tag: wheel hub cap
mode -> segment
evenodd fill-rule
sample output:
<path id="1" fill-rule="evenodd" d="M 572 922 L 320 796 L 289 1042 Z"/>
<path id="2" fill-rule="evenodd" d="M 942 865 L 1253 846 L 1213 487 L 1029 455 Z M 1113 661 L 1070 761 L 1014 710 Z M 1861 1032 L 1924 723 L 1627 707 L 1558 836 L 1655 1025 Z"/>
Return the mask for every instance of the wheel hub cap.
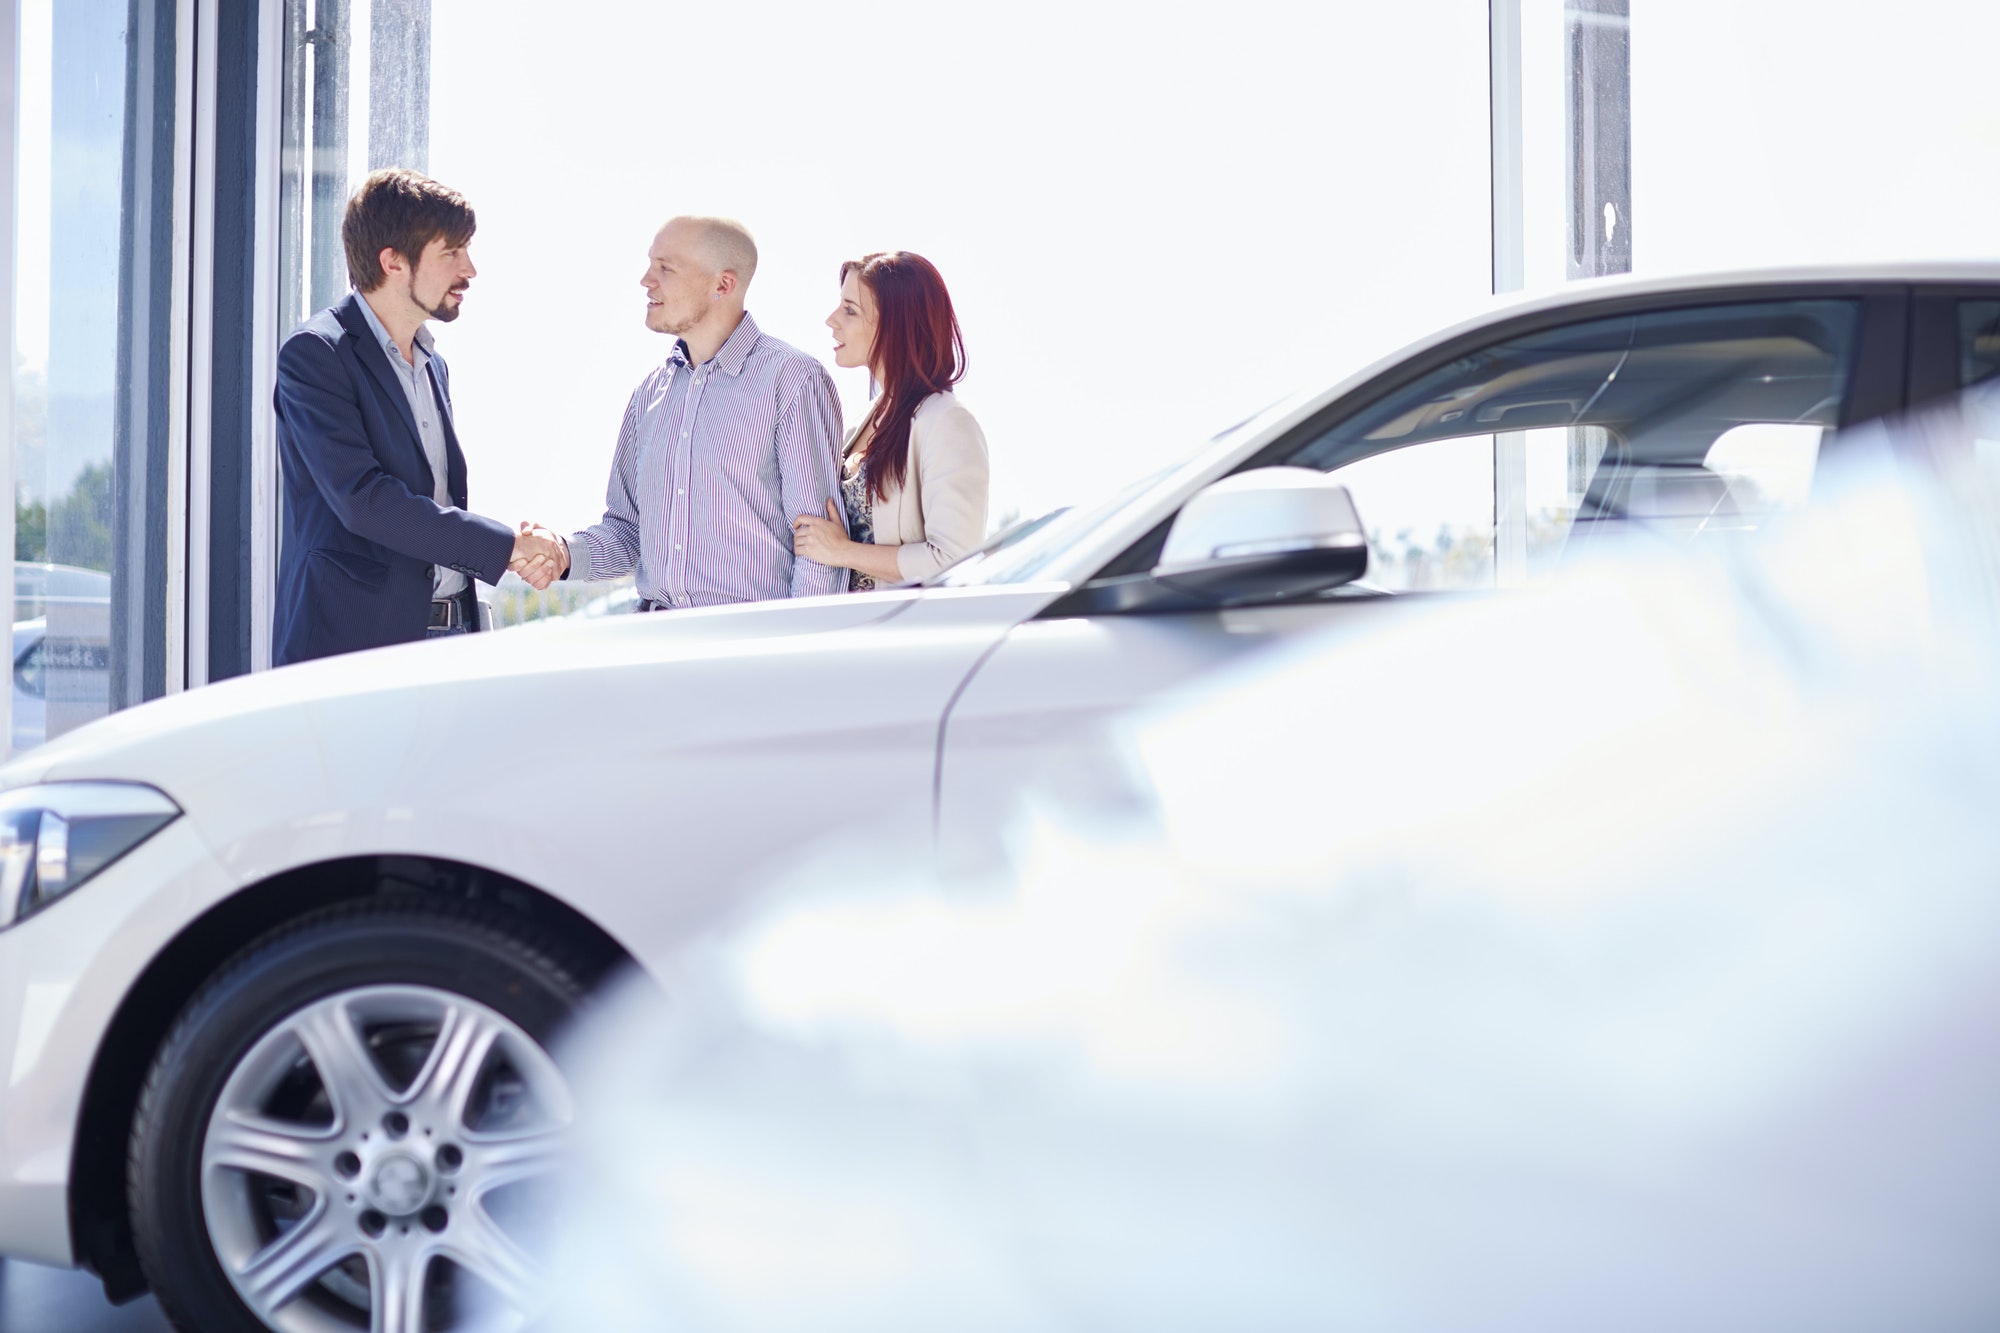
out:
<path id="1" fill-rule="evenodd" d="M 392 1216 L 408 1216 L 420 1210 L 429 1199 L 431 1191 L 431 1174 L 416 1158 L 404 1153 L 395 1153 L 384 1157 L 376 1166 L 370 1180 L 369 1194 L 378 1209 Z"/>

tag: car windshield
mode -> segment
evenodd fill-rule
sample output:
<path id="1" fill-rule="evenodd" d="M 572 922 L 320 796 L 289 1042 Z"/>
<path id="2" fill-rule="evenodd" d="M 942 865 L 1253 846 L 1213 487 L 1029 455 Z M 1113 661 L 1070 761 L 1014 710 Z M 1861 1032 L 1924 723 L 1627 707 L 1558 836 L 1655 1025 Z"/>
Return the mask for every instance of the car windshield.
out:
<path id="1" fill-rule="evenodd" d="M 1005 530 L 988 547 L 945 569 L 931 581 L 938 586 L 967 586 L 1030 582 L 1076 541 L 1104 523 L 1175 469 L 1170 467 L 1154 472 L 1126 486 L 1104 501 L 1079 508 L 1066 506 Z"/>
<path id="2" fill-rule="evenodd" d="M 1170 463 L 1135 480 L 1093 505 L 1058 508 L 1005 529 L 986 544 L 927 580 L 927 586 L 973 586 L 1032 582 L 1043 574 L 1077 543 L 1137 506 L 1170 479 L 1245 437 L 1274 415 L 1292 406 L 1298 395 L 1280 399 L 1196 446 L 1185 450 Z"/>
<path id="3" fill-rule="evenodd" d="M 1014 521 L 989 538 L 985 544 L 969 552 L 928 579 L 926 583 L 939 586 L 954 583 L 967 583 L 978 581 L 965 577 L 978 564 L 1015 547 L 1071 511 L 1071 506 L 1060 506 L 1035 517 Z"/>

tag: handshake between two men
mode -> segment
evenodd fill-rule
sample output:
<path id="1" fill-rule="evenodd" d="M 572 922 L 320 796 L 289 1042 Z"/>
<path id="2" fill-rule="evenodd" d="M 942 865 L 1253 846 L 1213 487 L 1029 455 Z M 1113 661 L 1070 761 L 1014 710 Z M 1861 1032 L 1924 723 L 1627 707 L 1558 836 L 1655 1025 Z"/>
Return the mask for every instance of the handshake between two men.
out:
<path id="1" fill-rule="evenodd" d="M 570 560 L 566 539 L 547 527 L 524 520 L 520 523 L 508 567 L 538 591 L 545 590 L 569 570 Z"/>

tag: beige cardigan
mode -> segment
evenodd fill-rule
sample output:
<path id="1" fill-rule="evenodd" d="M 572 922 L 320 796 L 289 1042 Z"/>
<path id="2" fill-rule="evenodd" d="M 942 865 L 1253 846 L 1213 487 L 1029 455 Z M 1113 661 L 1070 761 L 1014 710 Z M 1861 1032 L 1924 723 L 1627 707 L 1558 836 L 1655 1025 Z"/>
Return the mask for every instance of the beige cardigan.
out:
<path id="1" fill-rule="evenodd" d="M 898 546 L 897 565 L 903 582 L 924 579 L 970 551 L 984 539 L 987 515 L 989 475 L 986 441 L 977 422 L 949 391 L 926 397 L 913 414 L 904 485 L 890 485 L 882 499 L 871 502 L 873 544 Z"/>

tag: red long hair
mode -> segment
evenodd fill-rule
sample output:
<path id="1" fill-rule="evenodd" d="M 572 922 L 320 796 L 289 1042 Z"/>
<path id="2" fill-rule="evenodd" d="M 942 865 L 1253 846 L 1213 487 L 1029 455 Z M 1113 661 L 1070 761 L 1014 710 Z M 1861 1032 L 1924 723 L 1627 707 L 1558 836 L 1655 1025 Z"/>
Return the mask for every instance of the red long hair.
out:
<path id="1" fill-rule="evenodd" d="M 961 331 L 941 274 L 926 258 L 908 251 L 874 253 L 841 265 L 840 281 L 855 273 L 873 296 L 878 318 L 869 368 L 882 389 L 864 423 L 861 435 L 870 491 L 875 500 L 885 499 L 889 484 L 903 485 L 907 476 L 910 431 L 915 410 L 929 395 L 951 389 L 965 374 L 966 360 Z"/>

